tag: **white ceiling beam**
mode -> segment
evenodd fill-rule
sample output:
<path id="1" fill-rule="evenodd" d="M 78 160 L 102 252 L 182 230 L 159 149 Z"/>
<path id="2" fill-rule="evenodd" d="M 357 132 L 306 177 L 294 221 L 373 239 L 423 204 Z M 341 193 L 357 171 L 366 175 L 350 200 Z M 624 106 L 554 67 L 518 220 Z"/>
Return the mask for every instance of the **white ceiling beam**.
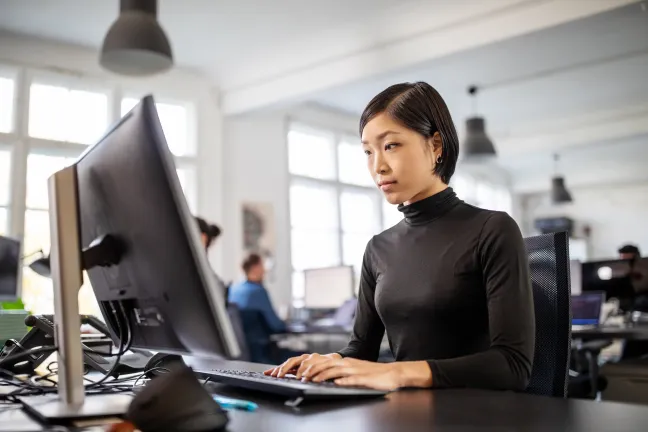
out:
<path id="1" fill-rule="evenodd" d="M 511 157 L 539 152 L 543 154 L 557 152 L 563 153 L 569 149 L 602 143 L 619 141 L 638 136 L 648 135 L 648 106 L 627 107 L 627 109 L 589 115 L 587 118 L 564 120 L 559 123 L 551 122 L 546 123 L 535 134 L 528 131 L 523 135 L 512 134 L 507 137 L 494 138 L 498 153 L 502 157 Z"/>
<path id="2" fill-rule="evenodd" d="M 637 0 L 490 0 L 471 3 L 469 15 L 442 17 L 442 12 L 430 19 L 436 26 L 426 32 L 347 55 L 309 66 L 303 67 L 232 89 L 223 89 L 221 107 L 225 115 L 238 114 L 281 102 L 297 100 L 315 92 L 407 67 L 462 51 L 540 30 L 621 7 Z"/>

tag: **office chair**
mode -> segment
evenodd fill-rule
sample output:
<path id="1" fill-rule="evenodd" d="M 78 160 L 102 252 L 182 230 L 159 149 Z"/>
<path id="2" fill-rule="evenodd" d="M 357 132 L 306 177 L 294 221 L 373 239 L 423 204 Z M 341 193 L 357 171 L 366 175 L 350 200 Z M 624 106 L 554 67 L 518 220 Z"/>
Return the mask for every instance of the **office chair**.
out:
<path id="1" fill-rule="evenodd" d="M 536 326 L 535 349 L 534 361 L 530 381 L 526 393 L 565 398 L 567 394 L 567 389 L 571 343 L 571 306 L 570 302 L 569 245 L 567 233 L 559 232 L 524 239 L 527 250 L 533 291 Z"/>
<path id="2" fill-rule="evenodd" d="M 251 359 L 250 350 L 246 339 L 243 322 L 240 311 L 237 305 L 230 302 L 227 306 L 227 310 L 235 335 L 240 348 L 241 353 L 237 359 L 243 361 L 250 361 Z"/>

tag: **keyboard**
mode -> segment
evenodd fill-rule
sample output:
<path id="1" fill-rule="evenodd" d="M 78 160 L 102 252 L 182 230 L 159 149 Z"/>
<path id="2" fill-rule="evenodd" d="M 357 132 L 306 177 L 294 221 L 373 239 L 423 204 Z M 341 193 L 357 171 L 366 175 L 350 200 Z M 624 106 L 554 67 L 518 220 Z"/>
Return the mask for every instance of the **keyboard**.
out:
<path id="1" fill-rule="evenodd" d="M 330 382 L 315 383 L 298 381 L 293 375 L 288 375 L 284 378 L 279 378 L 267 376 L 262 373 L 233 370 L 212 370 L 208 371 L 197 371 L 200 375 L 208 377 L 213 381 L 237 387 L 285 396 L 292 398 L 315 399 L 333 399 L 359 397 L 380 397 L 385 395 L 389 392 L 356 387 L 343 387 Z"/>

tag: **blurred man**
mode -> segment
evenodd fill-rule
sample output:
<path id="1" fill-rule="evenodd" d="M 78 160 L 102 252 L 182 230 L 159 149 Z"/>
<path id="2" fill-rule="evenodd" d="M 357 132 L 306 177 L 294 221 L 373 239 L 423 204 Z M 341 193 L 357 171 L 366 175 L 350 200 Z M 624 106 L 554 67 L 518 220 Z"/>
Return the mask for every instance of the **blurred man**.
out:
<path id="1" fill-rule="evenodd" d="M 278 316 L 272 305 L 267 291 L 263 284 L 265 272 L 263 260 L 258 254 L 249 254 L 242 263 L 242 268 L 245 274 L 245 281 L 231 286 L 229 290 L 228 300 L 231 304 L 235 304 L 239 309 L 242 323 L 252 362 L 275 364 L 284 360 L 293 354 L 279 349 L 271 340 L 270 335 L 286 332 L 286 325 Z"/>
<path id="2" fill-rule="evenodd" d="M 628 259 L 634 261 L 638 260 L 641 257 L 639 248 L 636 245 L 627 244 L 623 246 L 618 250 L 620 260 L 621 259 Z"/>

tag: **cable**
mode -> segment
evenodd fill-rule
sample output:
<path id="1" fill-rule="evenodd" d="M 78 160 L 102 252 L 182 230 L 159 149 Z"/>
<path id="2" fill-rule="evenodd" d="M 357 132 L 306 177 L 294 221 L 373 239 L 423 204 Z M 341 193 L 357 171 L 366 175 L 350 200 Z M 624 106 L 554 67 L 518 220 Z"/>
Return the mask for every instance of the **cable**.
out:
<path id="1" fill-rule="evenodd" d="M 119 314 L 114 303 L 110 302 L 111 309 L 115 319 L 119 336 L 119 350 L 115 353 L 110 353 L 116 357 L 111 369 L 106 372 L 102 378 L 85 386 L 84 390 L 89 394 L 113 393 L 117 392 L 132 391 L 139 381 L 148 373 L 154 370 L 164 370 L 168 373 L 168 369 L 158 367 L 152 368 L 139 375 L 120 380 L 108 381 L 114 374 L 118 367 L 122 355 L 129 350 L 132 345 L 134 337 L 130 322 L 123 305 L 119 302 Z M 56 385 L 57 383 L 48 378 L 58 373 L 54 369 L 56 362 L 52 362 L 47 366 L 48 374 L 44 376 L 32 376 L 26 381 L 19 378 L 13 372 L 0 368 L 0 373 L 8 376 L 11 380 L 0 378 L 0 382 L 17 387 L 14 391 L 4 395 L 0 395 L 0 401 L 9 400 L 17 401 L 16 396 L 48 393 L 58 391 L 57 386 L 42 386 L 35 384 L 39 381 L 46 380 Z M 0 360 L 0 366 L 24 357 L 45 352 L 55 352 L 58 347 L 41 347 L 5 357 Z M 94 353 L 105 357 L 110 356 L 86 348 L 84 351 Z M 125 386 L 119 384 L 134 380 L 133 386 Z"/>
<path id="2" fill-rule="evenodd" d="M 118 302 L 123 317 L 126 322 L 127 326 L 128 334 L 126 335 L 127 341 L 126 345 L 115 353 L 102 353 L 94 350 L 90 348 L 86 348 L 85 351 L 91 353 L 107 358 L 108 357 L 119 357 L 126 353 L 131 348 L 133 341 L 133 336 L 132 331 L 128 317 L 126 312 L 121 302 Z M 110 302 L 112 309 L 114 315 L 116 311 L 112 302 Z M 119 321 L 117 318 L 118 331 L 121 331 Z M 123 338 L 120 332 L 120 344 Z"/>
<path id="3" fill-rule="evenodd" d="M 6 363 L 12 362 L 18 359 L 32 355 L 37 354 L 46 353 L 50 353 L 58 350 L 58 347 L 54 346 L 48 347 L 40 347 L 7 356 L 0 359 L 0 369 Z"/>
<path id="4" fill-rule="evenodd" d="M 110 369 L 101 379 L 86 386 L 85 389 L 90 389 L 99 386 L 108 380 L 118 368 L 120 360 L 125 348 L 131 344 L 132 334 L 130 326 L 130 322 L 127 317 L 123 308 L 120 304 L 123 317 L 126 323 L 128 338 L 129 339 L 125 344 L 123 328 L 112 300 L 110 303 L 112 311 L 115 316 L 119 334 L 120 346 L 116 357 L 114 363 Z"/>

